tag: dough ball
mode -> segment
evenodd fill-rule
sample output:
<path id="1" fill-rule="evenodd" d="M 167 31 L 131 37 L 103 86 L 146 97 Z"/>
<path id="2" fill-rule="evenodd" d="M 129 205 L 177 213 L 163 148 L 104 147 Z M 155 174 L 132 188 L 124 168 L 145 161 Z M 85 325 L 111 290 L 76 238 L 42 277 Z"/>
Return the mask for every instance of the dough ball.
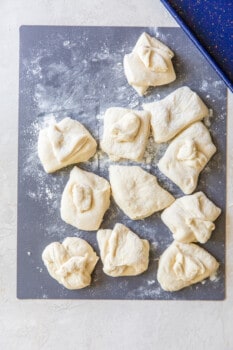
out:
<path id="1" fill-rule="evenodd" d="M 104 129 L 103 138 L 101 142 L 101 149 L 108 154 L 110 158 L 116 161 L 122 158 L 138 161 L 143 157 L 145 150 L 150 131 L 150 114 L 145 111 L 136 111 L 123 108 L 114 107 L 107 110 L 104 117 Z"/>
<path id="2" fill-rule="evenodd" d="M 73 237 L 69 237 L 64 240 L 62 244 L 58 242 L 54 242 L 48 245 L 44 250 L 42 254 L 42 259 L 44 263 L 48 270 L 49 274 L 61 284 L 68 289 L 72 290 L 76 289 L 80 289 L 90 285 L 91 281 L 91 274 L 94 269 L 97 262 L 99 258 L 98 257 L 90 245 L 84 240 L 80 238 Z"/>
<path id="3" fill-rule="evenodd" d="M 94 155 L 96 151 L 97 143 L 91 135 L 83 125 L 77 121 L 67 117 L 62 120 L 58 123 L 50 125 L 46 128 L 40 131 L 38 142 L 38 154 L 45 171 L 49 173 L 55 172 L 57 170 L 72 164 L 86 161 Z"/>
<path id="4" fill-rule="evenodd" d="M 212 156 L 216 152 L 216 148 L 211 139 L 208 129 L 200 122 L 196 122 L 177 136 L 169 145 L 164 155 L 160 160 L 158 164 L 159 169 L 163 173 L 177 185 L 186 194 L 191 194 L 195 189 L 197 185 L 199 173 L 201 172 Z"/>
<path id="5" fill-rule="evenodd" d="M 124 68 L 125 74 L 129 84 L 141 95 L 145 94 L 145 93 L 149 86 L 158 86 L 167 84 L 175 80 L 176 77 L 172 62 L 171 60 L 174 54 L 168 47 L 158 40 L 152 37 L 146 33 L 143 33 L 139 38 L 132 52 L 124 56 Z"/>
<path id="6" fill-rule="evenodd" d="M 100 251 L 101 259 L 104 265 L 103 270 L 106 274 L 113 277 L 124 276 L 129 276 L 138 275 L 142 273 L 147 270 L 149 261 L 149 243 L 147 240 L 141 239 L 134 233 L 125 226 L 117 222 L 113 230 L 107 229 L 99 230 L 97 233 L 97 240 L 99 245 Z"/>
<path id="7" fill-rule="evenodd" d="M 169 206 L 175 199 L 170 193 L 162 188 L 157 182 L 156 177 L 143 170 L 138 166 L 124 166 L 112 165 L 109 169 L 110 181 L 113 197 L 115 201 L 125 214 L 133 220 L 143 219 Z"/>
<path id="8" fill-rule="evenodd" d="M 151 113 L 151 122 L 154 139 L 156 143 L 166 142 L 170 140 L 185 128 L 194 122 L 198 121 L 202 119 L 209 114 L 208 109 L 199 96 L 188 87 L 184 86 L 176 90 L 163 99 L 152 103 L 143 104 L 143 108 Z"/>
<path id="9" fill-rule="evenodd" d="M 66 185 L 62 195 L 61 206 L 61 218 L 67 223 L 74 226 L 79 229 L 90 231 L 97 230 L 101 223 L 104 215 L 110 204 L 110 186 L 107 180 L 93 173 L 82 170 L 75 166 L 70 173 L 70 177 L 68 182 Z"/>
<path id="10" fill-rule="evenodd" d="M 160 258 L 157 276 L 159 282 L 162 288 L 166 291 L 177 291 L 191 285 L 201 281 L 215 274 L 219 266 L 219 264 L 216 259 L 205 250 L 197 245 L 191 243 L 187 244 L 174 241 L 164 252 Z"/>
<path id="11" fill-rule="evenodd" d="M 169 227 L 173 234 L 173 238 L 180 242 L 186 243 L 195 242 L 206 243 L 215 227 L 214 222 L 221 213 L 221 209 L 214 205 L 214 203 L 209 200 L 203 192 L 197 192 L 197 193 L 179 198 L 167 208 L 163 212 L 161 216 L 162 221 Z"/>

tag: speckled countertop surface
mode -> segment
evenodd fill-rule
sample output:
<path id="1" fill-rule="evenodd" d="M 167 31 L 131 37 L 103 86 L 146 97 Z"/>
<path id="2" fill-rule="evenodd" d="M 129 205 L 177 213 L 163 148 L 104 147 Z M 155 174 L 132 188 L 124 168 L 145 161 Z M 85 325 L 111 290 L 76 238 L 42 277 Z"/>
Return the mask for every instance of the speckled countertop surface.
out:
<path id="1" fill-rule="evenodd" d="M 0 98 L 1 112 L 0 145 L 1 149 L 0 168 L 1 191 L 0 202 L 0 348 L 5 350 L 24 349 L 37 350 L 64 349 L 71 350 L 75 349 L 86 350 L 129 349 L 142 350 L 146 349 L 169 350 L 196 349 L 229 350 L 233 349 L 232 317 L 233 313 L 233 240 L 232 235 L 233 219 L 233 158 L 232 154 L 233 139 L 229 136 L 228 145 L 228 179 L 227 202 L 227 269 L 226 300 L 222 302 L 158 301 L 62 301 L 43 300 L 23 301 L 16 300 L 16 233 L 17 171 L 17 129 L 18 107 L 18 29 L 21 24 L 81 25 L 177 26 L 158 0 L 134 0 L 128 1 L 104 0 L 55 0 L 2 0 L 0 4 L 0 45 L 1 49 L 0 60 Z M 228 93 L 228 136 L 233 133 L 233 94 Z"/>

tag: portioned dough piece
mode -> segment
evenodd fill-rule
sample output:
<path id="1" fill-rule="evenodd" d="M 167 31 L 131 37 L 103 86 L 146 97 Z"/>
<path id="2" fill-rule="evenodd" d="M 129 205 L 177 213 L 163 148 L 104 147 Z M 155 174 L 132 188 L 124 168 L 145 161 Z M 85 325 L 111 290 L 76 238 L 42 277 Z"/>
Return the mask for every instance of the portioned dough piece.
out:
<path id="1" fill-rule="evenodd" d="M 62 244 L 58 242 L 54 242 L 48 245 L 44 250 L 42 254 L 42 259 L 44 263 L 48 270 L 49 274 L 61 284 L 67 288 L 72 290 L 76 289 L 80 289 L 90 285 L 91 281 L 91 274 L 99 258 L 98 257 L 90 245 L 84 240 L 80 238 L 74 237 L 69 237 L 64 240 Z"/>
<path id="2" fill-rule="evenodd" d="M 171 60 L 174 54 L 168 47 L 158 40 L 144 32 L 139 38 L 132 52 L 124 56 L 124 68 L 125 74 L 129 84 L 141 95 L 145 93 L 149 86 L 158 86 L 167 84 L 175 80 L 176 77 L 172 62 Z"/>
<path id="3" fill-rule="evenodd" d="M 78 228 L 78 229 L 90 231 L 97 230 L 101 224 L 104 214 L 109 207 L 110 203 L 110 186 L 107 180 L 93 173 L 84 171 L 77 167 L 74 167 L 71 172 L 69 180 L 63 192 L 61 202 L 61 217 L 65 222 Z"/>
<path id="4" fill-rule="evenodd" d="M 178 134 L 182 130 L 194 122 L 198 121 L 204 118 L 209 113 L 208 109 L 199 96 L 188 87 L 184 86 L 176 90 L 163 99 L 152 103 L 143 104 L 143 108 L 151 113 L 151 122 L 153 134 L 155 142 L 159 143 L 168 141 Z"/>
<path id="5" fill-rule="evenodd" d="M 166 291 L 177 291 L 181 289 L 201 281 L 215 274 L 219 266 L 219 264 L 214 257 L 207 252 L 207 251 L 195 244 L 187 244 L 174 241 L 164 252 L 160 258 L 157 276 L 158 281 L 163 289 Z"/>
<path id="6" fill-rule="evenodd" d="M 208 129 L 200 122 L 196 122 L 176 137 L 169 145 L 164 155 L 160 160 L 158 164 L 159 169 L 178 186 L 180 187 L 185 194 L 190 194 L 196 189 L 199 174 L 216 151 L 216 147 L 212 142 Z"/>
<path id="7" fill-rule="evenodd" d="M 123 166 L 113 165 L 109 167 L 110 181 L 112 190 L 112 194 L 115 201 L 125 214 L 133 220 L 143 219 L 151 215 L 155 212 L 162 210 L 172 204 L 175 199 L 170 193 L 162 188 L 157 182 L 156 177 L 143 170 L 138 166 Z"/>
<path id="8" fill-rule="evenodd" d="M 116 161 L 122 158 L 138 161 L 143 157 L 145 150 L 150 131 L 150 114 L 145 111 L 136 111 L 123 108 L 114 107 L 107 110 L 104 117 L 104 127 L 103 138 L 101 142 L 101 149 L 108 154 L 110 158 Z"/>
<path id="9" fill-rule="evenodd" d="M 38 154 L 45 171 L 49 173 L 55 172 L 57 170 L 72 164 L 86 161 L 94 155 L 96 151 L 97 143 L 91 135 L 83 125 L 77 121 L 67 117 L 57 123 L 50 125 L 46 128 L 40 131 L 38 142 Z"/>
<path id="10" fill-rule="evenodd" d="M 117 222 L 113 230 L 107 229 L 99 230 L 97 233 L 97 240 L 99 245 L 100 251 L 101 259 L 103 263 L 103 271 L 108 275 L 113 277 L 124 276 L 129 276 L 138 275 L 142 273 L 147 270 L 149 261 L 149 243 L 147 240 L 141 239 L 138 236 L 125 226 Z"/>
<path id="11" fill-rule="evenodd" d="M 162 221 L 169 227 L 173 234 L 173 238 L 180 242 L 186 243 L 195 242 L 206 243 L 215 227 L 214 222 L 221 213 L 221 209 L 214 205 L 214 203 L 209 200 L 203 192 L 197 192 L 197 193 L 179 198 L 167 208 L 163 212 L 161 216 Z"/>

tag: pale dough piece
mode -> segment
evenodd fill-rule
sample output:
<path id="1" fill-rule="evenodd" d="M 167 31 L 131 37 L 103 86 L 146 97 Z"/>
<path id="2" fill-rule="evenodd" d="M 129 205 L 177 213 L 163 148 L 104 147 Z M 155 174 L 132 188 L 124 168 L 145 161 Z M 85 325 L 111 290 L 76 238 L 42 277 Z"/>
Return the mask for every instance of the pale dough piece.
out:
<path id="1" fill-rule="evenodd" d="M 162 210 L 172 204 L 175 199 L 170 193 L 162 188 L 157 182 L 156 177 L 143 170 L 138 166 L 124 166 L 112 165 L 109 169 L 111 189 L 114 200 L 127 216 L 134 220 L 142 219 L 147 217 L 158 211 Z"/>
<path id="2" fill-rule="evenodd" d="M 68 289 L 72 290 L 76 289 L 80 289 L 90 285 L 91 281 L 91 274 L 99 258 L 98 257 L 90 245 L 84 240 L 80 238 L 74 237 L 69 237 L 64 240 L 62 244 L 58 242 L 54 242 L 48 245 L 44 250 L 42 254 L 42 259 L 44 263 L 48 270 L 49 274 L 61 284 Z"/>
<path id="3" fill-rule="evenodd" d="M 178 133 L 191 124 L 202 119 L 209 114 L 208 109 L 199 96 L 188 87 L 184 86 L 176 90 L 163 99 L 152 103 L 143 104 L 143 108 L 151 113 L 151 122 L 153 134 L 155 142 L 160 143 L 168 141 L 178 134 Z"/>
<path id="4" fill-rule="evenodd" d="M 167 225 L 172 232 L 174 239 L 180 242 L 186 243 L 195 242 L 206 243 L 215 227 L 214 222 L 221 213 L 221 209 L 214 205 L 206 196 L 203 192 L 197 192 L 197 193 L 179 198 L 167 208 L 163 212 L 161 216 L 162 221 Z"/>
<path id="5" fill-rule="evenodd" d="M 50 125 L 46 128 L 40 131 L 38 142 L 38 154 L 45 171 L 49 173 L 55 172 L 57 170 L 72 164 L 86 161 L 94 155 L 96 151 L 97 144 L 95 140 L 83 125 L 77 121 L 67 117 L 62 120 L 58 123 Z"/>
<path id="6" fill-rule="evenodd" d="M 107 229 L 99 230 L 97 233 L 97 240 L 99 245 L 100 251 L 101 259 L 103 263 L 103 271 L 108 275 L 113 277 L 124 276 L 129 276 L 138 275 L 142 273 L 147 270 L 149 261 L 149 243 L 147 240 L 141 239 L 138 236 L 125 226 L 117 222 L 113 230 Z"/>
<path id="7" fill-rule="evenodd" d="M 201 281 L 209 277 L 214 276 L 219 266 L 219 264 L 214 257 L 207 252 L 207 251 L 195 244 L 187 244 L 174 241 L 164 252 L 160 258 L 157 276 L 158 281 L 163 289 L 166 291 L 177 291 L 181 289 Z"/>
<path id="8" fill-rule="evenodd" d="M 137 91 L 139 95 L 144 95 L 149 86 L 158 86 L 167 84 L 175 80 L 176 77 L 172 62 L 171 60 L 174 54 L 168 47 L 158 40 L 151 36 L 144 32 L 139 38 L 132 52 L 124 56 L 124 68 L 125 74 L 129 84 Z"/>
<path id="9" fill-rule="evenodd" d="M 104 117 L 104 126 L 103 139 L 101 142 L 101 149 L 108 154 L 110 158 L 116 161 L 120 160 L 121 158 L 139 161 L 143 157 L 145 150 L 150 131 L 150 113 L 145 111 L 136 111 L 123 108 L 114 107 L 107 110 Z"/>
<path id="10" fill-rule="evenodd" d="M 98 229 L 102 221 L 104 215 L 110 204 L 110 186 L 107 180 L 93 173 L 84 171 L 77 167 L 74 167 L 70 173 L 70 177 L 68 182 L 66 185 L 62 195 L 61 204 L 61 217 L 65 222 L 74 226 L 82 230 L 92 231 Z"/>
<path id="11" fill-rule="evenodd" d="M 169 145 L 164 155 L 160 160 L 158 164 L 159 169 L 180 188 L 186 194 L 190 194 L 196 189 L 199 174 L 216 151 L 216 147 L 212 142 L 208 129 L 200 122 L 196 122 L 176 137 Z"/>

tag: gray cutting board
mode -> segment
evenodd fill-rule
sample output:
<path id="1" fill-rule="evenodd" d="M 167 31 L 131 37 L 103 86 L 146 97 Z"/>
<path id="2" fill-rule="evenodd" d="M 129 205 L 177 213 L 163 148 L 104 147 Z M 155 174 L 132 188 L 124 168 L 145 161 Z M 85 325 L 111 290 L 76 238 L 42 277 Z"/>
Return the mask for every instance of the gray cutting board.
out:
<path id="1" fill-rule="evenodd" d="M 225 295 L 225 223 L 226 173 L 226 88 L 213 70 L 180 28 L 87 27 L 21 26 L 20 31 L 20 73 L 19 96 L 19 146 L 18 179 L 18 242 L 17 297 L 24 299 L 32 298 L 81 299 L 188 299 L 221 300 Z M 86 239 L 99 254 L 95 233 L 81 231 L 61 221 L 59 209 L 61 196 L 72 166 L 51 175 L 44 172 L 37 156 L 37 140 L 39 130 L 55 117 L 58 121 L 68 115 L 84 124 L 97 140 L 101 139 L 103 114 L 108 107 L 119 106 L 130 108 L 141 108 L 142 103 L 158 100 L 182 85 L 187 85 L 198 93 L 213 112 L 213 116 L 205 120 L 218 150 L 201 174 L 197 190 L 202 190 L 222 209 L 222 213 L 216 222 L 216 228 L 210 240 L 204 247 L 217 258 L 220 263 L 219 275 L 215 281 L 208 280 L 175 293 L 164 292 L 160 287 L 156 278 L 159 256 L 172 241 L 172 237 L 167 227 L 160 221 L 160 212 L 144 220 L 132 221 L 112 202 L 110 208 L 106 213 L 101 228 L 112 228 L 116 222 L 121 222 L 129 227 L 141 237 L 149 240 L 151 248 L 149 269 L 144 274 L 134 277 L 111 278 L 103 273 L 101 260 L 99 261 L 93 274 L 93 281 L 90 287 L 76 291 L 67 290 L 50 277 L 41 260 L 41 254 L 46 245 L 54 241 L 61 241 L 68 236 L 76 236 Z M 167 44 L 175 53 L 174 64 L 178 79 L 169 85 L 151 89 L 147 97 L 141 97 L 128 85 L 124 75 L 122 62 L 124 54 L 130 52 L 139 36 L 144 30 Z M 181 191 L 158 170 L 157 161 L 163 154 L 167 145 L 156 146 L 150 141 L 144 160 L 140 165 L 151 173 L 157 176 L 161 185 L 178 197 L 182 195 Z M 108 167 L 110 163 L 106 156 L 100 152 L 88 162 L 80 164 L 82 168 L 108 178 Z"/>

